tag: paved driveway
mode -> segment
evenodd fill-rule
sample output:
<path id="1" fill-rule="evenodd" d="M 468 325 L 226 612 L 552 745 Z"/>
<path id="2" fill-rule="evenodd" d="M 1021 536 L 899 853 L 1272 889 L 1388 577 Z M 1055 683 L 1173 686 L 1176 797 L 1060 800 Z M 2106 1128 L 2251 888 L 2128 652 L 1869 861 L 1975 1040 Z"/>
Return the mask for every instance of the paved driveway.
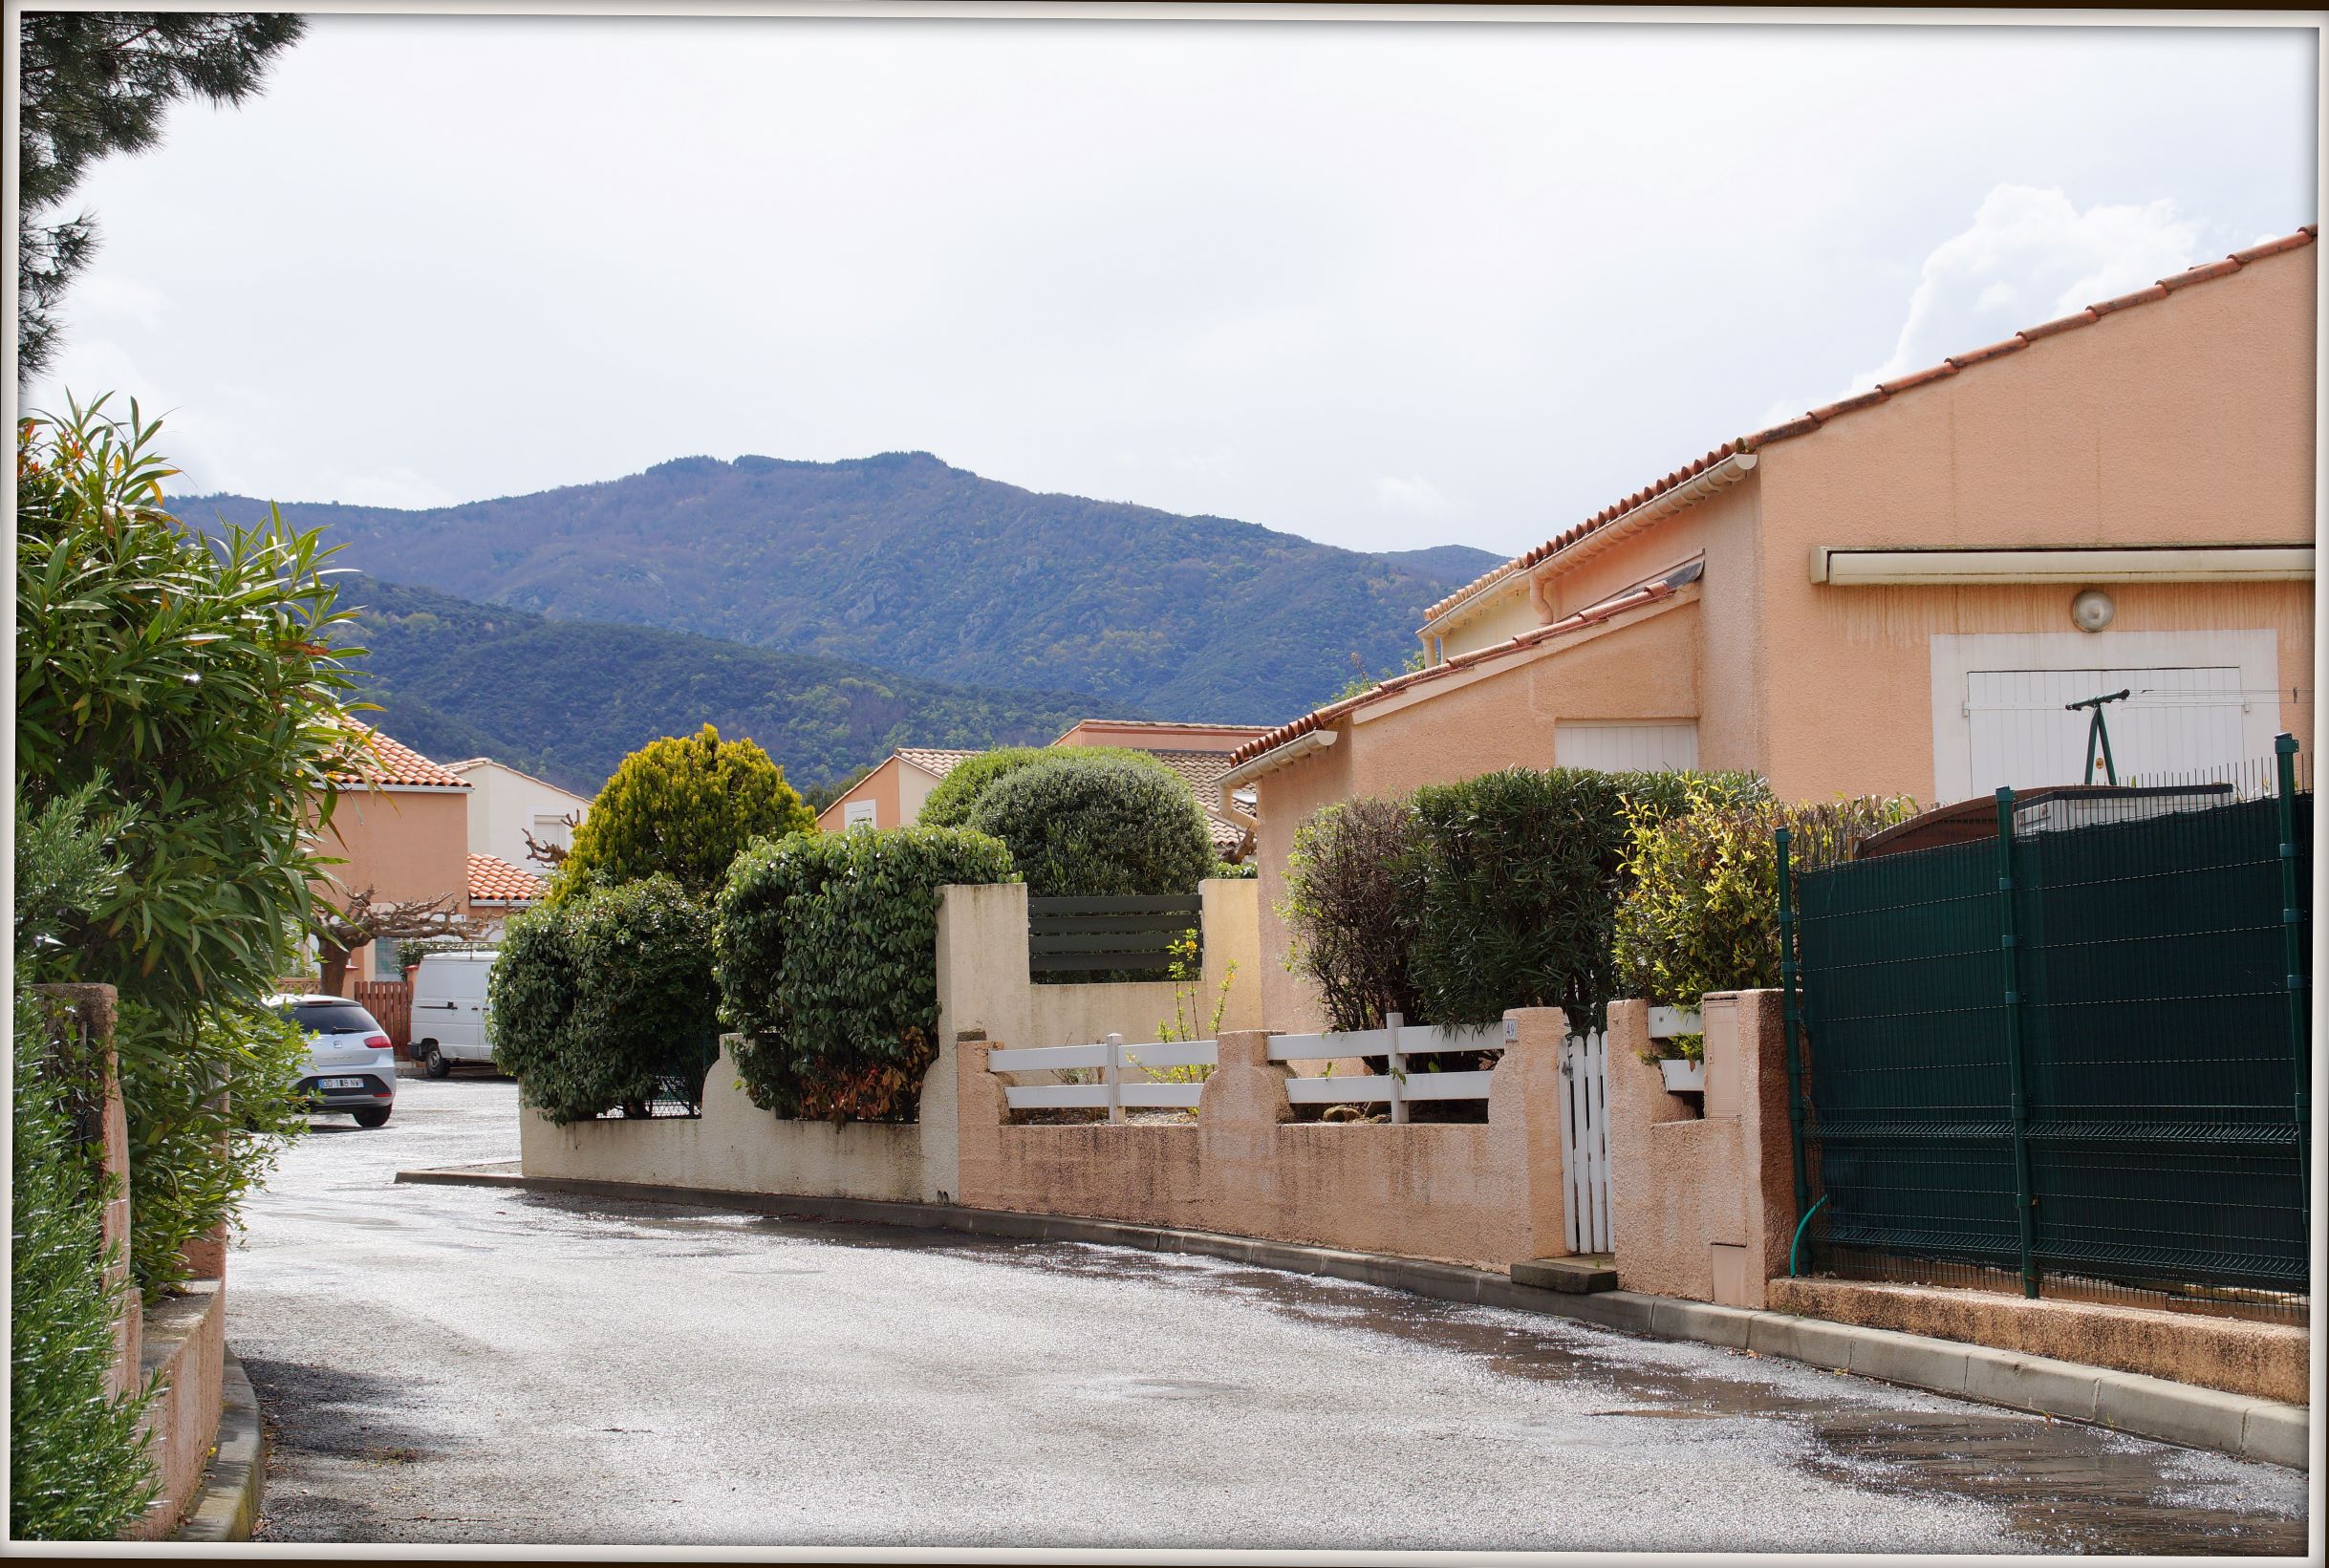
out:
<path id="1" fill-rule="evenodd" d="M 396 1169 L 515 1157 L 515 1090 L 499 1080 L 405 1081 L 394 1122 L 369 1133 L 330 1118 L 288 1155 L 229 1264 L 229 1332 L 277 1431 L 261 1539 L 529 1543 L 1646 1550 L 2303 1552 L 2303 1482 L 2297 1474 L 1706 1347 L 1640 1341 L 1533 1315 L 1433 1302 L 1369 1287 L 1119 1249 L 994 1240 L 476 1189 L 394 1186 Z"/>

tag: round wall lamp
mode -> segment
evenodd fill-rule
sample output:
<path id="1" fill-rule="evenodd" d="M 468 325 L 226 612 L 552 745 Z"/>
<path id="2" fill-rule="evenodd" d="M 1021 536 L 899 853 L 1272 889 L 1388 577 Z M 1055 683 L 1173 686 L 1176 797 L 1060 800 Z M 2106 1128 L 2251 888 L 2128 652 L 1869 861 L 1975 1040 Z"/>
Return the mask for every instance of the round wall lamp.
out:
<path id="1" fill-rule="evenodd" d="M 2078 593 L 2071 603 L 2070 615 L 2073 622 L 2080 630 L 2089 633 L 2099 633 L 2110 624 L 2115 614 L 2115 605 L 2111 596 L 2102 590 L 2088 589 Z"/>

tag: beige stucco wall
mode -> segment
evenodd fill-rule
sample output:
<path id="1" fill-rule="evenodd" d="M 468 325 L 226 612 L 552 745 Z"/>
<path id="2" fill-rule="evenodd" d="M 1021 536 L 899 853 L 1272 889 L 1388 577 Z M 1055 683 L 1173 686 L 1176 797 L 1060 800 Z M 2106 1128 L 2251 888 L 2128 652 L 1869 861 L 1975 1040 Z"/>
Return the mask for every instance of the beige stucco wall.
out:
<path id="1" fill-rule="evenodd" d="M 587 815 L 588 801 L 504 764 L 486 761 L 458 771 L 471 785 L 466 801 L 466 842 L 468 852 L 492 855 L 528 871 L 542 870 L 528 861 L 525 834 L 533 830 L 537 816 Z"/>
<path id="2" fill-rule="evenodd" d="M 733 1064 L 729 1041 L 723 1041 L 721 1056 L 707 1078 L 700 1118 L 593 1120 L 557 1127 L 531 1109 L 521 1111 L 521 1154 L 525 1175 L 727 1191 L 912 1202 L 946 1200 L 956 1186 L 953 1149 L 955 1066 L 946 1048 L 925 1077 L 919 1125 L 782 1120 L 751 1104 Z M 945 1137 L 925 1139 L 924 1126 L 944 1129 Z"/>
<path id="3" fill-rule="evenodd" d="M 467 885 L 467 791 L 393 789 L 377 792 L 351 788 L 339 795 L 331 826 L 322 835 L 322 853 L 346 862 L 329 869 L 337 885 L 351 893 L 371 887 L 381 901 L 433 898 L 449 892 L 465 905 Z M 374 948 L 369 944 L 356 952 L 350 969 L 350 981 L 377 978 Z"/>
<path id="4" fill-rule="evenodd" d="M 1009 1126 L 1001 1078 L 986 1067 L 988 1050 L 1019 1042 L 962 1040 L 958 1044 L 960 1201 L 980 1207 L 1191 1228 L 1507 1269 L 1515 1261 L 1560 1254 L 1564 1248 L 1559 1127 L 1564 1022 L 1559 1010 L 1532 1009 L 1507 1014 L 1519 1030 L 1494 1072 L 1486 1124 L 1295 1124 L 1285 1098 L 1286 1067 L 1266 1062 L 1266 1033 L 1225 1032 L 1194 1125 Z"/>
<path id="5" fill-rule="evenodd" d="M 894 828 L 911 820 L 901 816 L 900 777 L 906 766 L 895 754 L 820 813 L 816 823 L 821 831 L 839 832 L 847 829 L 847 807 L 853 802 L 872 801 L 875 805 L 873 827 Z M 914 810 L 918 813 L 921 798 L 914 800 Z"/>
<path id="6" fill-rule="evenodd" d="M 1427 659 L 1430 655 L 1429 638 L 1439 638 L 1441 658 L 1451 658 L 1508 639 L 1544 623 L 1532 602 L 1525 578 L 1505 579 L 1484 592 L 1478 601 L 1451 613 L 1443 623 L 1425 629 Z"/>
<path id="7" fill-rule="evenodd" d="M 1766 1303 L 1766 1280 L 1784 1272 L 1795 1221 L 1781 1008 L 1778 991 L 1709 994 L 1702 1001 L 1708 1087 L 1700 1097 L 1667 1092 L 1659 1066 L 1640 1059 L 1650 1047 L 1647 1002 L 1627 999 L 1610 1005 L 1606 1071 L 1612 1236 L 1620 1286 L 1629 1290 L 1758 1309 Z"/>

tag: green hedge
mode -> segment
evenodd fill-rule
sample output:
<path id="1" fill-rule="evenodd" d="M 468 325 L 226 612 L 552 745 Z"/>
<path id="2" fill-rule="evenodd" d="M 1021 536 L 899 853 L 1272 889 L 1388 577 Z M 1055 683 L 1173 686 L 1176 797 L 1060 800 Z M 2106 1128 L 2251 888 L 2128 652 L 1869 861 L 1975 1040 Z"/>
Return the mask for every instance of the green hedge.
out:
<path id="1" fill-rule="evenodd" d="M 1790 827 L 1803 857 L 1824 861 L 1844 858 L 1860 840 L 1916 814 L 1917 803 L 1907 797 L 1863 797 L 1818 805 L 1785 805 L 1764 795 L 1740 800 L 1694 781 L 1683 812 L 1664 816 L 1644 812 L 1630 825 L 1626 865 L 1628 889 L 1619 907 L 1613 933 L 1613 954 L 1625 993 L 1661 1004 L 1694 1008 L 1706 992 L 1778 986 L 1780 981 L 1777 915 L 1777 860 L 1774 834 L 1782 826 Z"/>
<path id="2" fill-rule="evenodd" d="M 738 1071 L 756 1105 L 787 1118 L 911 1120 L 922 1077 L 938 1053 L 935 949 L 939 888 L 1016 880 L 1009 850 L 997 839 L 966 829 L 917 827 L 799 835 L 758 843 L 736 859 L 719 900 L 714 947 L 726 1020 L 744 1037 L 737 1051 Z"/>
<path id="3" fill-rule="evenodd" d="M 66 1107 L 78 1087 L 61 1079 L 46 1049 L 49 1032 L 39 1005 L 21 995 L 15 1000 L 13 1068 L 10 1459 L 10 1536 L 18 1540 L 112 1540 L 140 1517 L 160 1490 L 141 1432 L 147 1393 L 109 1401 L 106 1385 L 115 1354 L 114 1324 L 127 1287 L 105 1279 L 102 1238 L 103 1192 L 95 1151 L 80 1144 Z"/>
<path id="4" fill-rule="evenodd" d="M 932 827 L 969 827 L 971 812 L 990 785 L 1030 764 L 1065 757 L 1074 759 L 1116 759 L 1151 768 L 1168 777 L 1177 779 L 1154 754 L 1127 747 L 1044 747 L 1019 746 L 995 748 L 964 758 L 933 788 L 917 816 L 917 826 Z"/>
<path id="5" fill-rule="evenodd" d="M 969 827 L 1003 841 L 1034 897 L 1193 894 L 1216 863 L 1205 818 L 1187 784 L 1160 765 L 1064 751 L 1024 766 L 987 786 L 970 811 Z"/>
<path id="6" fill-rule="evenodd" d="M 495 1063 L 519 1080 L 523 1100 L 561 1126 L 618 1108 L 636 1116 L 669 1088 L 691 1100 L 700 1096 L 718 1029 L 718 991 L 712 967 L 712 922 L 709 908 L 667 876 L 658 875 L 527 911 L 510 920 L 488 985 Z"/>

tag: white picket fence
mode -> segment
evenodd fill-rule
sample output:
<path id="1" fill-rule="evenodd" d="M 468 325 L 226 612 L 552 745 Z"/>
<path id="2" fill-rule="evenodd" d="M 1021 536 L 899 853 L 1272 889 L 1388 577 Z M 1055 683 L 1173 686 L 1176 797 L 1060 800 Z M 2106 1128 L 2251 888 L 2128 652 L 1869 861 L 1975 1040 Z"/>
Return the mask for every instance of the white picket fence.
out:
<path id="1" fill-rule="evenodd" d="M 1381 1074 L 1297 1076 L 1285 1085 L 1289 1104 L 1387 1104 L 1393 1124 L 1409 1122 L 1408 1106 L 1417 1101 L 1485 1100 L 1493 1072 L 1408 1070 L 1408 1057 L 1432 1053 L 1502 1051 L 1506 1042 L 1504 1027 L 1453 1028 L 1410 1025 L 1392 1014 L 1382 1030 L 1271 1037 L 1267 1060 L 1285 1063 L 1387 1056 L 1391 1071 Z M 1005 1085 L 1005 1102 L 1010 1108 L 1105 1108 L 1112 1123 L 1122 1123 L 1127 1108 L 1197 1106 L 1202 1084 L 1154 1080 L 1150 1071 L 1218 1064 L 1218 1046 L 1212 1040 L 1127 1045 L 1117 1034 L 1098 1044 L 992 1050 L 987 1065 L 998 1074 L 1098 1069 L 1098 1083 Z M 1612 1245 L 1607 1120 L 1607 1042 L 1602 1032 L 1569 1038 L 1563 1058 L 1562 1151 L 1567 1244 L 1575 1254 L 1606 1254 Z M 1654 1040 L 1699 1032 L 1698 1015 L 1657 1006 L 1650 1011 L 1650 1034 Z"/>

